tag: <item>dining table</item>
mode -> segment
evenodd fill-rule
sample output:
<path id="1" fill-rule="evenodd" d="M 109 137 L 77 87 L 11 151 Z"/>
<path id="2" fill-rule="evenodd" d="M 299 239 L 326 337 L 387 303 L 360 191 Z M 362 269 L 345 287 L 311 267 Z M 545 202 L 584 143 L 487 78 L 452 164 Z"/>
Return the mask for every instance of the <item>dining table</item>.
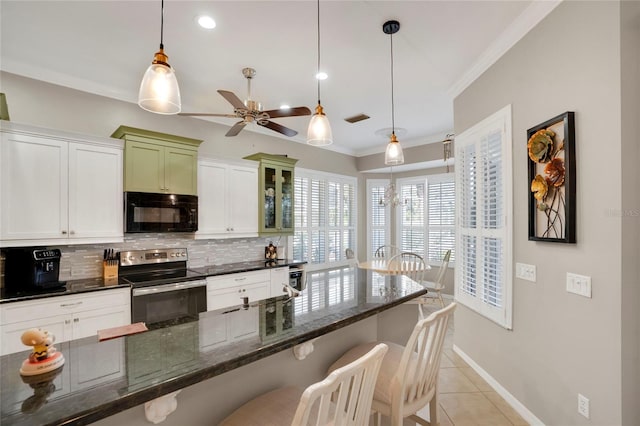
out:
<path id="1" fill-rule="evenodd" d="M 375 258 L 364 261 L 358 263 L 358 268 L 367 270 L 371 270 L 378 273 L 383 274 L 397 274 L 401 271 L 401 267 L 400 262 L 392 260 L 388 258 Z M 424 263 L 423 272 L 431 269 L 430 265 Z"/>

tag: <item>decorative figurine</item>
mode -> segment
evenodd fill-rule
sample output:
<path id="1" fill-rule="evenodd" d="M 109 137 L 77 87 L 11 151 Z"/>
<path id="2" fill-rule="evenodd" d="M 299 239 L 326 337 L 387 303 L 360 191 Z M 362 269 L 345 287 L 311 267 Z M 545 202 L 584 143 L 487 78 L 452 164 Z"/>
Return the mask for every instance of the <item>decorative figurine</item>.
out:
<path id="1" fill-rule="evenodd" d="M 61 367 L 64 363 L 64 357 L 62 353 L 57 351 L 53 344 L 55 340 L 55 336 L 39 328 L 33 328 L 25 331 L 21 337 L 21 342 L 25 345 L 34 347 L 29 357 L 22 364 L 20 370 L 20 374 L 24 376 L 31 376 L 49 372 Z"/>

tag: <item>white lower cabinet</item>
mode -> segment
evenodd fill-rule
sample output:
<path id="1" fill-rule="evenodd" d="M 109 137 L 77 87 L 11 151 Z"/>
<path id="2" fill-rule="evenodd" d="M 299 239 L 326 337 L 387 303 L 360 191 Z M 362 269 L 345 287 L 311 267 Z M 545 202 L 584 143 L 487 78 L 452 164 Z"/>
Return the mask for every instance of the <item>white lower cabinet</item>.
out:
<path id="1" fill-rule="evenodd" d="M 106 290 L 75 295 L 51 297 L 29 301 L 8 303 L 0 305 L 0 340 L 2 344 L 1 355 L 28 350 L 30 348 L 23 345 L 20 338 L 23 332 L 30 328 L 42 328 L 53 334 L 56 342 L 61 342 L 95 335 L 99 329 L 103 329 L 130 324 L 131 317 L 130 298 L 130 288 Z"/>
<path id="2" fill-rule="evenodd" d="M 268 270 L 262 270 L 249 272 L 207 277 L 207 310 L 213 310 L 240 305 L 244 303 L 244 297 L 248 298 L 249 303 L 269 298 L 270 296 L 270 275 Z"/>

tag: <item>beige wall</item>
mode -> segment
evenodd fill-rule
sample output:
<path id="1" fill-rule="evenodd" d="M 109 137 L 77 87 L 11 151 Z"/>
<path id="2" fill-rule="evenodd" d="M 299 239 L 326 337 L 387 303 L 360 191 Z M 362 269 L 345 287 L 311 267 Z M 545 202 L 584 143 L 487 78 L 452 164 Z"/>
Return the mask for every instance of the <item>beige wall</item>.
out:
<path id="1" fill-rule="evenodd" d="M 513 154 L 513 261 L 537 265 L 537 283 L 513 279 L 513 331 L 506 330 L 461 305 L 455 314 L 455 344 L 501 384 L 539 419 L 549 425 L 616 425 L 622 423 L 622 401 L 638 400 L 637 381 L 622 388 L 621 341 L 629 337 L 629 331 L 622 328 L 620 313 L 624 281 L 636 286 L 623 291 L 633 293 L 636 299 L 627 301 L 625 311 L 640 309 L 637 296 L 637 218 L 633 226 L 636 235 L 628 237 L 636 265 L 621 273 L 624 225 L 621 218 L 609 209 L 624 209 L 623 192 L 634 192 L 632 199 L 637 209 L 638 165 L 631 171 L 631 161 L 620 162 L 624 151 L 630 150 L 637 165 L 637 136 L 626 144 L 621 144 L 621 132 L 632 134 L 621 122 L 620 4 L 616 2 L 570 2 L 562 3 L 454 101 L 455 130 L 458 134 L 508 104 L 512 104 Z M 529 185 L 527 173 L 526 130 L 565 111 L 575 111 L 576 123 L 577 190 L 577 244 L 565 244 L 528 241 L 527 224 Z M 567 271 L 592 277 L 592 299 L 565 292 Z M 591 420 L 581 417 L 577 412 L 578 392 L 590 398 Z M 623 365 L 637 377 L 637 327 L 636 335 L 626 353 L 635 355 L 635 366 Z M 636 407 L 628 410 L 627 425 L 639 424 Z M 621 170 L 629 173 L 627 184 L 623 184 Z M 637 54 L 638 38 L 633 41 Z M 639 26 L 636 12 L 635 29 Z"/>
<path id="2" fill-rule="evenodd" d="M 626 212 L 622 217 L 622 393 L 622 425 L 636 425 L 640 424 L 640 357 L 640 288 L 639 284 L 640 264 L 638 257 L 640 250 L 640 176 L 637 169 L 640 162 L 640 77 L 640 1 L 624 1 L 621 7 L 621 43 L 622 65 L 621 70 L 622 96 L 622 212 Z"/>

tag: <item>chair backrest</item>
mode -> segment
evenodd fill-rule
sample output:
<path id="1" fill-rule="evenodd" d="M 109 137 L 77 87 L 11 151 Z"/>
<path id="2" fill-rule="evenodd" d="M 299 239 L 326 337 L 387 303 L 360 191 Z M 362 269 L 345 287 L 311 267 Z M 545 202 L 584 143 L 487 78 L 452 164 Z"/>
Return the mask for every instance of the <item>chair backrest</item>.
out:
<path id="1" fill-rule="evenodd" d="M 402 407 L 401 412 L 415 412 L 427 404 L 432 398 L 435 393 L 442 350 L 449 320 L 456 307 L 456 303 L 451 303 L 446 307 L 417 322 L 404 350 L 396 373 L 392 383 L 392 396 L 398 400 L 391 402 Z"/>
<path id="2" fill-rule="evenodd" d="M 418 282 L 423 281 L 425 270 L 426 272 L 426 264 L 424 260 L 420 255 L 410 252 L 402 252 L 390 258 L 387 264 L 388 274 L 400 274 L 405 275 Z"/>
<path id="3" fill-rule="evenodd" d="M 368 424 L 375 385 L 382 360 L 388 349 L 387 344 L 378 344 L 363 356 L 352 362 L 334 371 L 322 381 L 311 385 L 303 392 L 291 426 L 310 425 L 334 425 L 357 426 Z"/>
<path id="4" fill-rule="evenodd" d="M 436 276 L 434 283 L 436 284 L 436 289 L 440 289 L 444 287 L 444 280 L 448 267 L 449 260 L 450 260 L 451 251 L 452 250 L 448 249 L 445 254 L 441 265 Z"/>
<path id="5" fill-rule="evenodd" d="M 345 254 L 347 259 L 353 259 L 355 258 L 355 254 L 353 250 L 354 249 L 348 248 L 345 249 Z"/>
<path id="6" fill-rule="evenodd" d="M 378 247 L 375 252 L 374 254 L 374 258 L 379 259 L 385 258 L 388 259 L 401 252 L 399 248 L 395 246 L 391 245 L 383 245 L 379 247 Z"/>

